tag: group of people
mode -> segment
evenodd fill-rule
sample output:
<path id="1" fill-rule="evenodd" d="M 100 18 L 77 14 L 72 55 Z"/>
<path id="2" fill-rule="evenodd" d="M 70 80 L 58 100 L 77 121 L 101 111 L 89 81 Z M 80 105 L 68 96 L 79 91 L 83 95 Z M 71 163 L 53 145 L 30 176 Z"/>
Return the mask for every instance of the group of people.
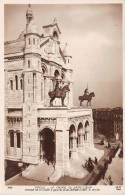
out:
<path id="1" fill-rule="evenodd" d="M 111 148 L 110 142 L 106 142 L 106 147 Z M 104 140 L 103 138 L 100 143 L 101 145 L 105 145 Z"/>
<path id="2" fill-rule="evenodd" d="M 108 163 L 106 161 L 104 164 L 104 168 L 102 170 L 102 177 L 104 181 L 105 174 L 108 168 Z"/>
<path id="3" fill-rule="evenodd" d="M 88 160 L 87 159 L 85 165 L 83 167 L 86 169 L 91 173 L 93 171 L 94 168 L 94 164 L 97 165 L 98 164 L 98 161 L 97 158 L 95 157 L 94 161 L 89 156 Z M 95 163 L 93 164 L 93 163 Z"/>
<path id="4" fill-rule="evenodd" d="M 86 169 L 91 173 L 91 171 L 92 173 L 94 168 L 94 164 L 97 165 L 98 165 L 98 161 L 96 157 L 95 158 L 93 161 L 89 156 L 88 160 L 86 160 L 86 162 L 84 166 L 82 167 Z M 107 179 L 105 176 L 105 174 L 108 168 L 108 164 L 107 160 L 104 164 L 104 166 L 101 172 L 101 174 L 104 181 L 104 178 L 108 181 L 109 185 L 113 185 L 113 182 L 110 174 Z"/>

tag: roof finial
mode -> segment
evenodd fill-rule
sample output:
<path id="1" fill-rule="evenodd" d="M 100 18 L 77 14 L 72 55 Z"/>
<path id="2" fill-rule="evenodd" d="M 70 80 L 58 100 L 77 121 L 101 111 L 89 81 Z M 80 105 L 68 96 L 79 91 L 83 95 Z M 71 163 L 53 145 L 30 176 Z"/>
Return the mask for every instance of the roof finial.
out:
<path id="1" fill-rule="evenodd" d="M 56 17 L 54 17 L 53 24 L 56 24 L 57 22 Z"/>
<path id="2" fill-rule="evenodd" d="M 28 4 L 29 9 L 31 6 L 31 4 Z"/>

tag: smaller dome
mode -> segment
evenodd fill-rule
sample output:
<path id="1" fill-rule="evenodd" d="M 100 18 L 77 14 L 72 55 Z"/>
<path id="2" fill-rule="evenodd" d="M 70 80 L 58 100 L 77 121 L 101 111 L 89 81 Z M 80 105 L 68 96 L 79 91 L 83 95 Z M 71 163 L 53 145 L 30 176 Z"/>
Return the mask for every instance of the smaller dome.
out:
<path id="1" fill-rule="evenodd" d="M 33 12 L 31 8 L 31 5 L 29 3 L 28 8 L 26 12 L 26 15 L 33 15 Z"/>
<path id="2" fill-rule="evenodd" d="M 26 12 L 26 15 L 33 15 L 33 11 L 30 9 L 29 8 Z"/>
<path id="3" fill-rule="evenodd" d="M 63 51 L 63 55 L 66 57 L 72 57 L 72 56 L 67 43 L 66 43 L 65 47 Z"/>
<path id="4" fill-rule="evenodd" d="M 26 33 L 38 33 L 38 31 L 36 23 L 35 24 L 34 20 L 31 20 L 29 24 L 28 24 L 26 29 Z"/>

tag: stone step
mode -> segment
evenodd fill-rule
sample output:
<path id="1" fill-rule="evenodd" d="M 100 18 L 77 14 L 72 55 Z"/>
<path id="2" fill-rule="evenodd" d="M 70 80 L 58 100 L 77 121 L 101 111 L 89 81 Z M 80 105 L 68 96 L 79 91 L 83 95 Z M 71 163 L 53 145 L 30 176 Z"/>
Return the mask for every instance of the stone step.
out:
<path id="1" fill-rule="evenodd" d="M 89 172 L 85 170 L 82 165 L 81 161 L 77 158 L 78 159 L 70 159 L 70 165 L 67 171 L 67 175 L 71 177 L 78 178 L 84 178 L 88 173 Z"/>
<path id="2" fill-rule="evenodd" d="M 37 165 L 30 171 L 29 172 L 26 176 L 27 178 L 36 180 L 45 182 L 49 182 L 49 177 L 54 173 L 54 169 L 52 164 L 50 162 L 49 166 L 46 162 L 41 163 L 43 164 L 39 164 Z"/>

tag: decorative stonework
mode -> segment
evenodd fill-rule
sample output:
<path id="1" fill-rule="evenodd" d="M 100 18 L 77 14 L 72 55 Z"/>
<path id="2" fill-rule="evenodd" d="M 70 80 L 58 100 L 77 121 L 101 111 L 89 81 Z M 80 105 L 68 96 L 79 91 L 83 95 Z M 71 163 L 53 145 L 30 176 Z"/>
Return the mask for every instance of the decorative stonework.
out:
<path id="1" fill-rule="evenodd" d="M 16 123 L 17 122 L 22 123 L 22 117 L 14 116 L 7 116 L 7 121 L 10 123 Z"/>
<path id="2" fill-rule="evenodd" d="M 38 126 L 40 126 L 47 125 L 47 126 L 51 125 L 55 125 L 56 123 L 56 119 L 54 118 L 38 118 Z"/>
<path id="3" fill-rule="evenodd" d="M 3 59 L 12 60 L 19 60 L 24 58 L 24 56 L 22 55 L 20 56 L 18 56 L 6 57 Z"/>

